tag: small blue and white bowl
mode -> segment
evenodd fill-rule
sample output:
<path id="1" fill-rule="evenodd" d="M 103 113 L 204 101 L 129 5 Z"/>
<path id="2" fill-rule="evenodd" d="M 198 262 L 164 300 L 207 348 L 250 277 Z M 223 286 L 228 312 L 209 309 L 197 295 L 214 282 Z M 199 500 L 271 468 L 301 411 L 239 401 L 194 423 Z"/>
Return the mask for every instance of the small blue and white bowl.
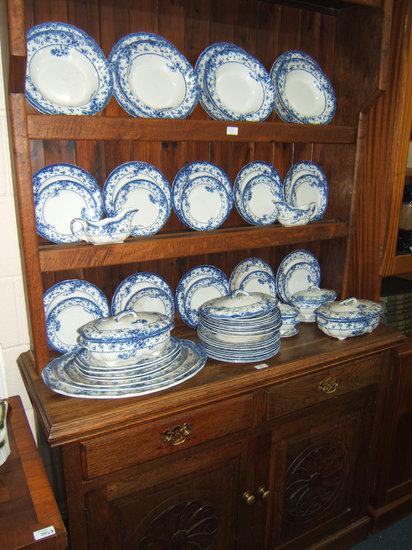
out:
<path id="1" fill-rule="evenodd" d="M 383 309 L 381 305 L 372 301 L 354 298 L 349 298 L 339 302 L 333 302 L 318 308 L 316 314 L 318 326 L 325 334 L 342 340 L 346 338 L 361 335 L 372 332 L 378 325 Z"/>
<path id="2" fill-rule="evenodd" d="M 293 294 L 291 298 L 292 305 L 299 311 L 299 320 L 303 322 L 316 322 L 316 309 L 335 300 L 336 300 L 337 294 L 334 290 L 324 289 L 312 286 L 307 289 L 302 290 Z"/>
<path id="3" fill-rule="evenodd" d="M 298 310 L 291 305 L 279 302 L 278 305 L 281 314 L 281 318 L 282 322 L 280 329 L 280 337 L 287 337 L 292 336 L 298 333 L 299 315 Z"/>

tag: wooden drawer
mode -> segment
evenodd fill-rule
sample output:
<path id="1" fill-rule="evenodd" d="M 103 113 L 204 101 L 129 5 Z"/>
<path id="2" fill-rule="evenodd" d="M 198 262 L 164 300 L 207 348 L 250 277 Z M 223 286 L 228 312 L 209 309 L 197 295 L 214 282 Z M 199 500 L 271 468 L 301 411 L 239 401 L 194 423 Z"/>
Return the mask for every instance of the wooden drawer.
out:
<path id="1" fill-rule="evenodd" d="M 139 426 L 122 430 L 81 443 L 84 476 L 88 479 L 121 469 L 179 451 L 201 443 L 252 427 L 253 415 L 253 396 L 249 394 L 241 397 L 232 399 L 174 416 L 165 418 Z"/>
<path id="2" fill-rule="evenodd" d="M 266 390 L 267 398 L 266 419 L 269 420 L 306 407 L 316 404 L 354 390 L 379 382 L 380 376 L 381 354 L 375 356 L 334 366 L 322 372 L 300 377 L 271 387 Z"/>

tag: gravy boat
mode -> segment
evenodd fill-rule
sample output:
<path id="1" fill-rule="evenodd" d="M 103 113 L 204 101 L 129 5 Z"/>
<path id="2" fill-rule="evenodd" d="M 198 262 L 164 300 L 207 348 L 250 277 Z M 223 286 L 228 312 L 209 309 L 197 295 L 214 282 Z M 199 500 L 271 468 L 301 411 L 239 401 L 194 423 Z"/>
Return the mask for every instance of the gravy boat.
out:
<path id="1" fill-rule="evenodd" d="M 316 212 L 317 204 L 314 202 L 312 202 L 302 208 L 294 207 L 283 201 L 273 201 L 277 210 L 277 220 L 284 226 L 293 226 L 304 225 L 308 223 Z"/>
<path id="2" fill-rule="evenodd" d="M 81 240 L 97 245 L 116 243 L 121 243 L 129 236 L 133 226 L 132 222 L 134 216 L 138 210 L 136 209 L 128 209 L 121 212 L 114 217 L 104 219 L 96 221 L 91 221 L 80 218 L 74 218 L 71 223 L 71 230 L 73 234 Z"/>

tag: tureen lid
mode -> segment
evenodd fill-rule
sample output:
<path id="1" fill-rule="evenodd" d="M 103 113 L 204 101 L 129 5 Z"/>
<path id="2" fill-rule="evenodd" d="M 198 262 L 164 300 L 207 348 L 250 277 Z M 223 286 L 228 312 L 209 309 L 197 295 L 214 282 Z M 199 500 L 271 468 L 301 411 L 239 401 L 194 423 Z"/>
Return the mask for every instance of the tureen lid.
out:
<path id="1" fill-rule="evenodd" d="M 326 289 L 322 289 L 318 287 L 313 286 L 306 289 L 297 292 L 292 295 L 291 298 L 292 303 L 317 302 L 322 303 L 326 301 L 330 301 L 335 300 L 337 295 L 334 290 Z"/>
<path id="2" fill-rule="evenodd" d="M 382 313 L 383 309 L 381 305 L 375 302 L 367 300 L 354 298 L 353 297 L 340 301 L 335 301 L 317 308 L 316 313 L 328 319 L 332 319 L 342 321 L 348 320 L 363 319 L 375 316 L 379 316 Z"/>
<path id="3" fill-rule="evenodd" d="M 260 315 L 266 314 L 275 310 L 278 312 L 277 305 L 277 299 L 269 295 L 255 292 L 248 292 L 241 290 L 236 290 L 228 296 L 218 297 L 207 302 L 199 309 L 203 317 L 224 318 L 241 318 L 254 317 Z"/>
<path id="4" fill-rule="evenodd" d="M 173 321 L 168 317 L 162 314 L 153 312 L 136 312 L 133 310 L 127 310 L 115 316 L 96 319 L 84 325 L 77 330 L 84 339 L 98 341 L 115 341 L 133 338 L 140 339 L 151 337 L 171 329 L 173 326 Z"/>
<path id="5" fill-rule="evenodd" d="M 288 304 L 283 303 L 279 301 L 278 306 L 280 310 L 282 318 L 287 318 L 292 317 L 290 318 L 297 317 L 299 313 L 299 312 L 296 308 Z"/>

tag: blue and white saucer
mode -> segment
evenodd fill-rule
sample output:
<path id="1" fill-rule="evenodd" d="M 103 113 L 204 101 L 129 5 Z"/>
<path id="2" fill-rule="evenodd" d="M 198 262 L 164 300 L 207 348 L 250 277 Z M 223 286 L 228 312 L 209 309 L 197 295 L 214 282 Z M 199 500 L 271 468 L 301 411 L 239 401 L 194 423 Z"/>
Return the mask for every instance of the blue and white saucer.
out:
<path id="1" fill-rule="evenodd" d="M 25 90 L 26 96 L 31 105 L 41 112 L 49 114 L 87 115 L 93 115 L 102 110 L 108 102 L 112 93 L 112 81 L 107 61 L 101 49 L 91 36 L 74 26 L 61 22 L 40 24 L 33 27 L 27 32 L 27 52 L 26 85 Z"/>
<path id="2" fill-rule="evenodd" d="M 167 282 L 157 274 L 148 272 L 138 272 L 131 275 L 121 282 L 114 292 L 111 305 L 111 314 L 116 315 L 127 309 L 126 306 L 136 293 L 141 290 L 151 288 L 156 288 L 160 290 L 169 297 L 169 300 L 173 302 L 173 293 Z M 159 313 L 163 313 L 160 310 Z"/>

